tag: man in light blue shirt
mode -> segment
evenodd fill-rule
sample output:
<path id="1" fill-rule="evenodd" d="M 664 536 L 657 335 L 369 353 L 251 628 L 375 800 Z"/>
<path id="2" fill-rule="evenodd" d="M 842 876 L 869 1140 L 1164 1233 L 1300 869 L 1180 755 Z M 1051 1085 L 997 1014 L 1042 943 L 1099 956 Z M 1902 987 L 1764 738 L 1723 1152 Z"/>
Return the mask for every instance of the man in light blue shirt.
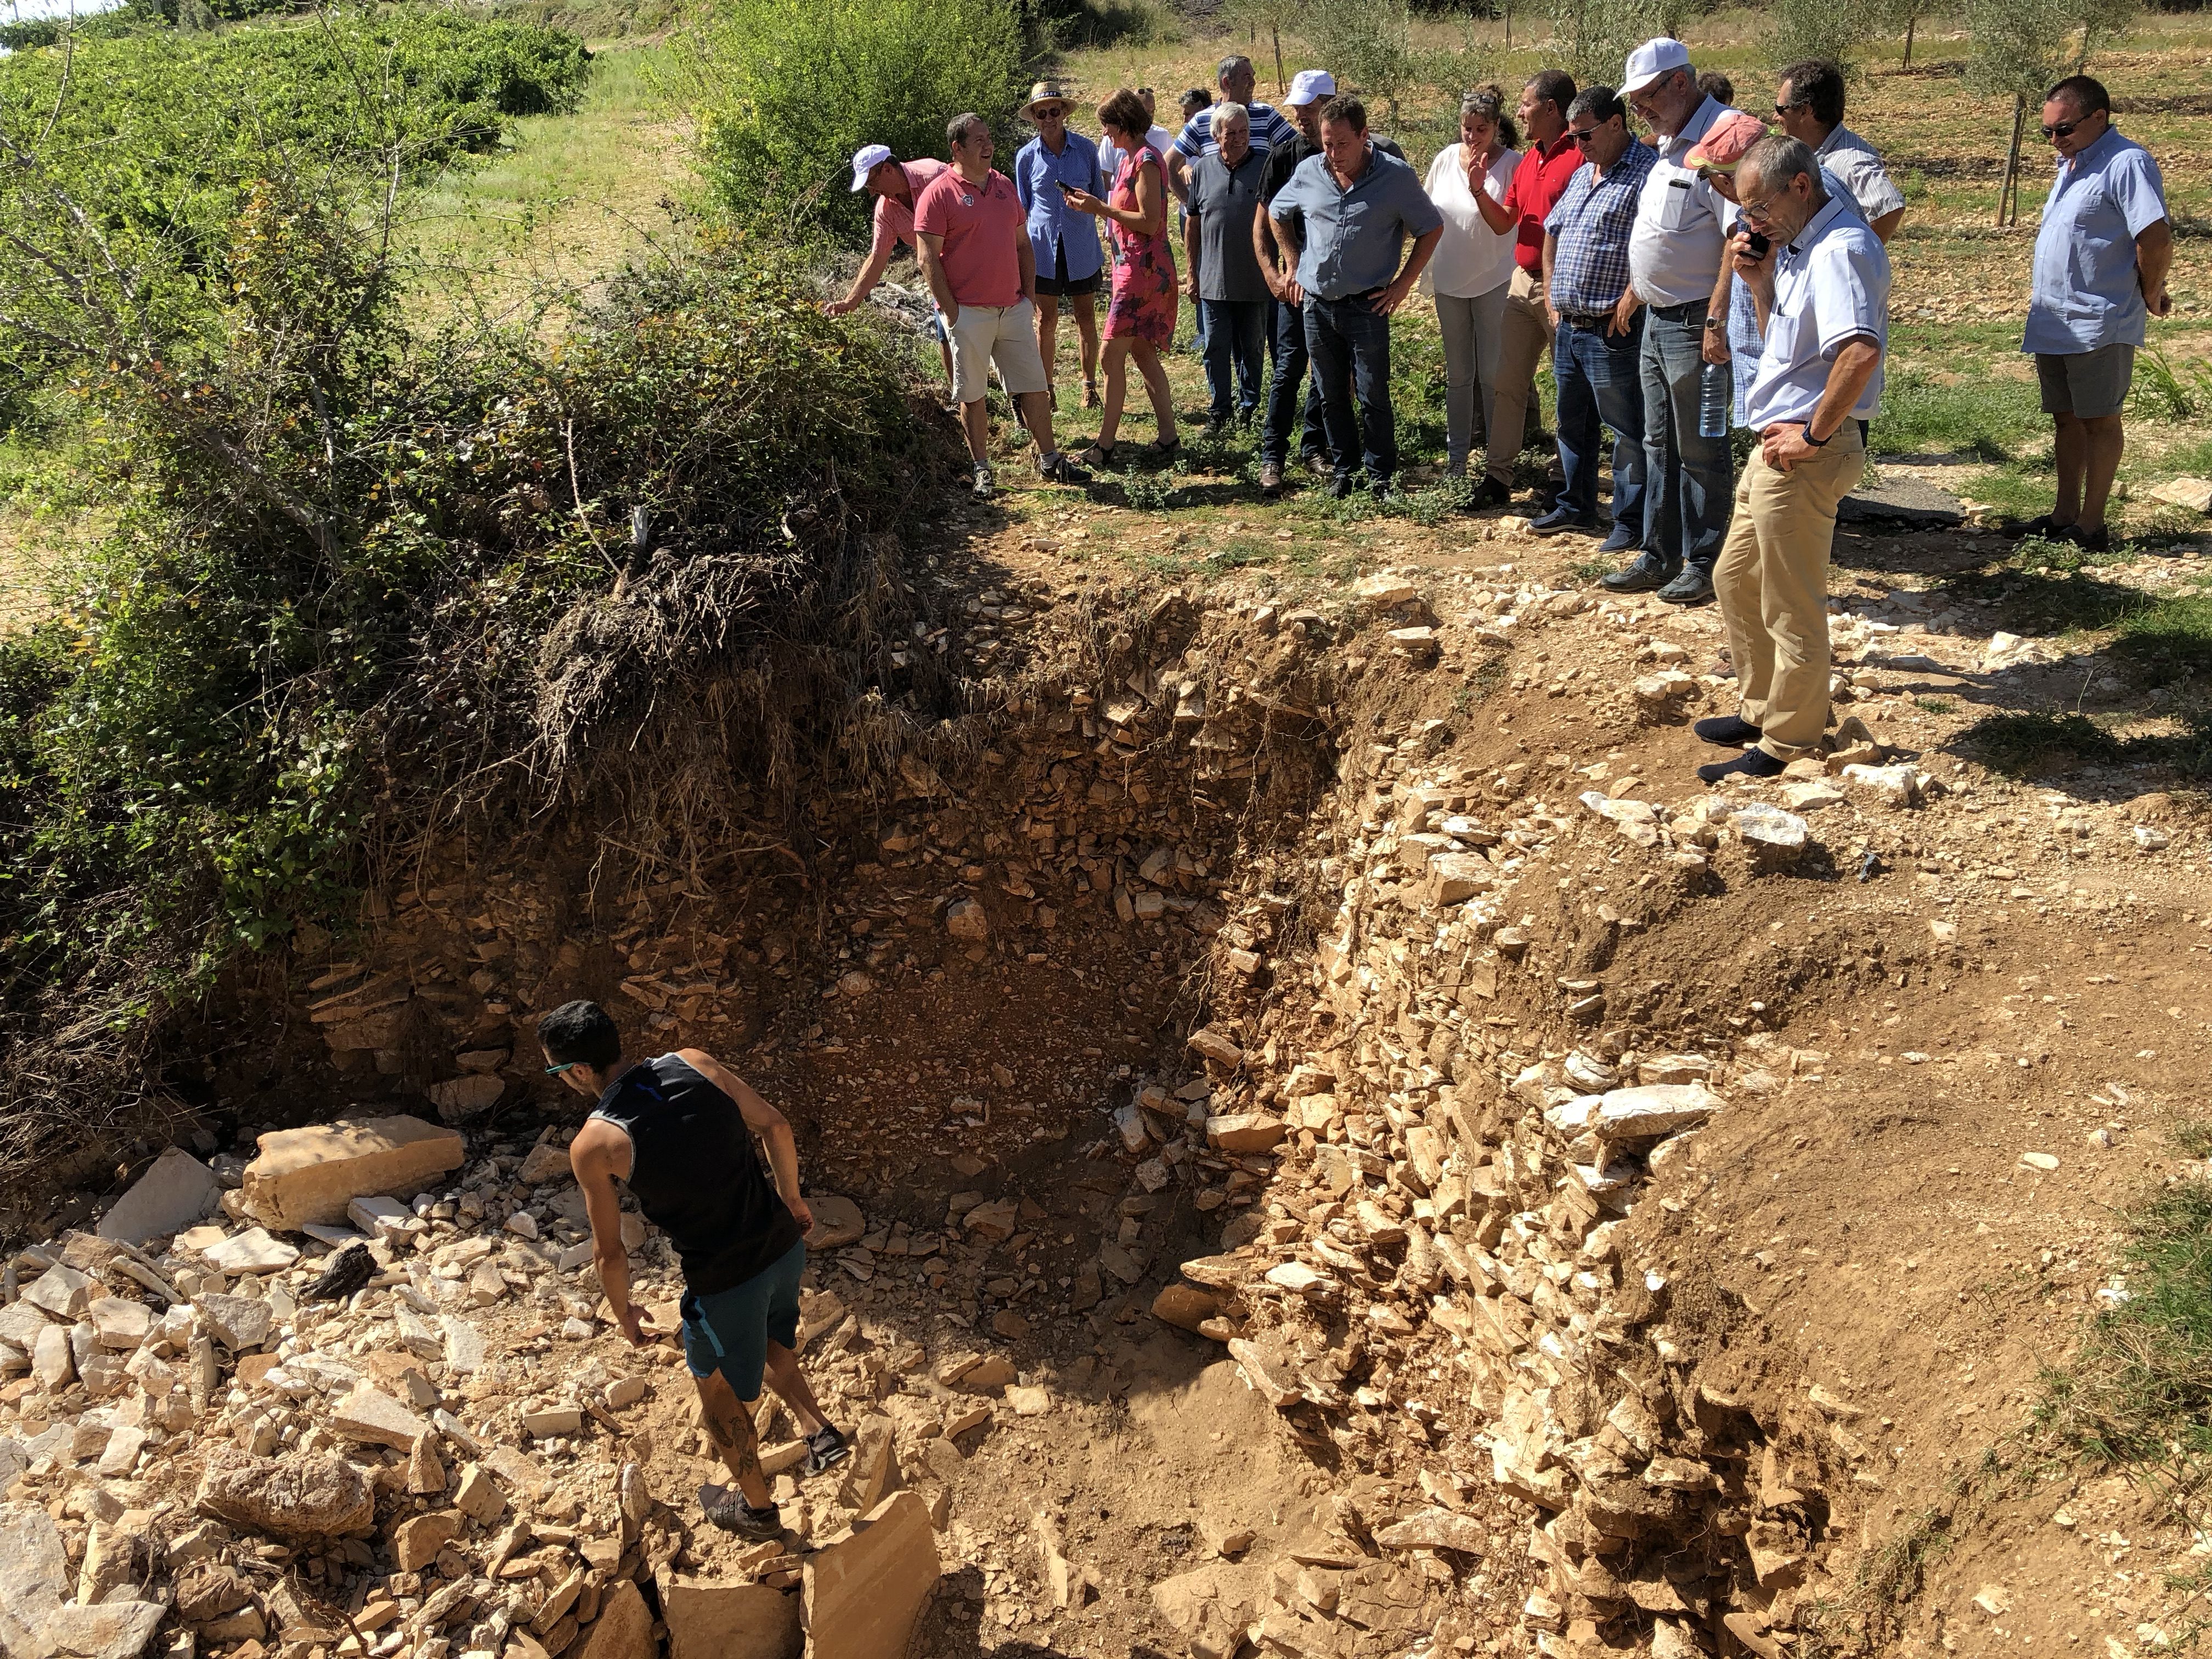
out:
<path id="1" fill-rule="evenodd" d="M 2124 448 L 2121 411 L 2130 384 L 2135 350 L 2144 343 L 2148 315 L 2167 316 L 2172 306 L 2165 286 L 2173 246 L 2159 169 L 2147 151 L 2111 128 L 2110 99 L 2102 83 L 2083 75 L 2061 80 L 2045 96 L 2041 128 L 2060 160 L 2037 235 L 2031 300 L 2021 349 L 2035 356 L 2044 410 L 2055 418 L 2057 482 L 2054 510 L 2021 526 L 2023 532 L 2074 541 L 2091 551 L 2110 547 L 2105 507 Z"/>
<path id="2" fill-rule="evenodd" d="M 1873 414 L 1881 390 L 1891 271 L 1883 246 L 1850 204 L 1832 195 L 1814 152 L 1799 140 L 1773 134 L 1753 143 L 1737 167 L 1735 186 L 1745 221 L 1771 243 L 1764 257 L 1753 258 L 1748 234 L 1730 240 L 1735 268 L 1753 295 L 1764 344 L 1746 403 L 1749 422 L 1761 437 L 1735 488 L 1734 516 L 1712 576 L 1737 675 L 1740 714 L 1696 722 L 1698 737 L 1742 753 L 1698 769 L 1702 781 L 1778 776 L 1790 760 L 1818 752 L 1830 713 L 1827 575 L 1838 505 L 1863 474 L 1864 450 L 1859 422 Z"/>
<path id="3" fill-rule="evenodd" d="M 1321 113 L 1322 154 L 1306 158 L 1267 208 L 1277 240 L 1297 273 L 1279 291 L 1285 302 L 1300 305 L 1333 463 L 1332 496 L 1340 499 L 1350 493 L 1355 459 L 1364 465 L 1371 489 L 1386 491 L 1395 476 L 1398 457 L 1389 390 L 1389 319 L 1409 295 L 1443 234 L 1443 218 L 1411 166 L 1382 151 L 1367 138 L 1365 107 L 1357 98 L 1340 94 L 1329 100 Z M 1415 239 L 1411 254 L 1400 263 L 1408 234 Z"/>
<path id="4" fill-rule="evenodd" d="M 1060 185 L 1103 197 L 1110 182 L 1101 171 L 1095 143 L 1073 133 L 1066 125 L 1071 100 L 1056 82 L 1039 82 L 1020 113 L 1036 126 L 1039 133 L 1018 152 L 1012 175 L 1024 211 L 1036 266 L 1036 333 L 1047 377 L 1047 395 L 1056 405 L 1056 335 L 1062 299 L 1071 307 L 1078 331 L 1085 408 L 1097 404 L 1097 373 L 1100 347 L 1094 296 L 1102 285 L 1104 259 L 1095 221 L 1066 207 Z"/>

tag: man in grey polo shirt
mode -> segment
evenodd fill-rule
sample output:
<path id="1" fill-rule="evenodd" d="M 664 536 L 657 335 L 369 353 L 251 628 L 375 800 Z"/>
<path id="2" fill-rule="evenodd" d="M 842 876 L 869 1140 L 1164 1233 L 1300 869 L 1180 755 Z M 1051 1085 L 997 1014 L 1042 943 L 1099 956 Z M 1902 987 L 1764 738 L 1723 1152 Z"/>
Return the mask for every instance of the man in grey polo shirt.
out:
<path id="1" fill-rule="evenodd" d="M 1355 462 L 1364 464 L 1370 489 L 1387 490 L 1399 463 L 1389 389 L 1389 319 L 1410 293 L 1442 236 L 1443 219 L 1412 167 L 1379 150 L 1368 138 L 1364 106 L 1357 98 L 1339 94 L 1324 106 L 1321 118 L 1322 153 L 1304 161 L 1268 208 L 1277 240 L 1297 273 L 1279 292 L 1303 308 L 1310 357 L 1334 465 L 1331 495 L 1349 495 Z M 1414 238 L 1411 254 L 1400 263 L 1407 235 Z"/>
<path id="2" fill-rule="evenodd" d="M 1704 740 L 1741 752 L 1697 769 L 1705 782 L 1778 776 L 1790 761 L 1818 751 L 1830 710 L 1827 574 L 1838 506 L 1864 471 L 1860 423 L 1875 411 L 1881 390 L 1890 271 L 1884 248 L 1850 204 L 1829 193 L 1820 165 L 1808 145 L 1778 134 L 1759 139 L 1742 157 L 1735 179 L 1745 222 L 1771 243 L 1765 254 L 1753 258 L 1747 234 L 1731 240 L 1732 262 L 1753 295 L 1764 344 L 1746 403 L 1749 423 L 1760 437 L 1735 493 L 1735 514 L 1713 575 L 1741 701 L 1738 714 L 1698 720 L 1693 730 Z"/>
<path id="3" fill-rule="evenodd" d="M 1711 570 L 1729 522 L 1732 465 L 1729 439 L 1699 434 L 1699 403 L 1705 320 L 1721 265 L 1730 206 L 1705 178 L 1685 166 L 1686 158 L 1714 121 L 1733 111 L 1699 90 L 1687 51 L 1679 40 L 1661 37 L 1637 48 L 1627 59 L 1622 94 L 1652 132 L 1658 159 L 1644 182 L 1630 243 L 1632 289 L 1646 311 L 1640 362 L 1644 401 L 1644 438 L 1650 494 L 1644 550 L 1634 562 L 1603 580 L 1613 592 L 1656 590 L 1662 601 L 1684 605 L 1705 604 L 1713 598 Z"/>

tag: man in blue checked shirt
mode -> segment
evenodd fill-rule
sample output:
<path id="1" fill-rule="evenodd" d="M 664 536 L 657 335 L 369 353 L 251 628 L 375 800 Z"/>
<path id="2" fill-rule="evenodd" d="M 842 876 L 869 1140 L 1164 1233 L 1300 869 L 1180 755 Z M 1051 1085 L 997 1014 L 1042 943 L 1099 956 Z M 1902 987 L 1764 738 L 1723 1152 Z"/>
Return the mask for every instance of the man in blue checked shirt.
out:
<path id="1" fill-rule="evenodd" d="M 1739 162 L 1735 185 L 1745 222 L 1770 242 L 1765 252 L 1754 258 L 1748 234 L 1732 238 L 1732 264 L 1752 294 L 1763 343 L 1746 402 L 1748 422 L 1760 437 L 1735 489 L 1734 517 L 1712 577 L 1737 676 L 1739 713 L 1696 722 L 1701 739 L 1741 752 L 1697 769 L 1705 782 L 1779 776 L 1790 761 L 1818 753 L 1831 708 L 1827 579 L 1838 506 L 1864 472 L 1861 422 L 1872 416 L 1881 397 L 1891 270 L 1882 244 L 1848 198 L 1834 192 L 1811 147 L 1784 135 L 1770 135 L 1755 142 Z"/>
<path id="2" fill-rule="evenodd" d="M 1585 159 L 1547 217 L 1542 259 L 1548 313 L 1553 322 L 1559 439 L 1565 483 L 1557 504 L 1529 526 L 1535 534 L 1597 528 L 1596 489 L 1601 425 L 1614 434 L 1613 526 L 1599 551 L 1613 556 L 1645 546 L 1646 487 L 1643 399 L 1639 366 L 1644 319 L 1630 283 L 1629 243 L 1642 188 L 1657 157 L 1627 131 L 1625 106 L 1611 88 L 1584 88 L 1570 105 L 1566 132 Z"/>
<path id="3" fill-rule="evenodd" d="M 2102 551 L 2111 545 L 2105 507 L 2124 447 L 2121 410 L 2130 388 L 2135 352 L 2145 341 L 2148 316 L 2167 316 L 2172 304 L 2165 285 L 2174 251 L 2159 169 L 2147 151 L 2112 128 L 2107 89 L 2093 78 L 2075 75 L 2051 88 L 2042 111 L 2042 131 L 2058 156 L 2058 169 L 2043 212 L 2035 248 L 2032 294 L 2022 349 L 2034 355 L 2045 411 L 2055 418 L 2057 482 L 2054 510 L 2022 526 L 2023 532 L 2074 541 L 2087 550 Z"/>
<path id="4" fill-rule="evenodd" d="M 1068 209 L 1060 186 L 1064 185 L 1103 197 L 1111 180 L 1102 174 L 1096 143 L 1071 133 L 1066 123 L 1070 99 L 1058 84 L 1042 81 L 1034 84 L 1029 101 L 1020 112 L 1039 131 L 1017 155 L 1012 173 L 1016 191 L 1026 215 L 1026 227 L 1036 262 L 1036 335 L 1047 379 L 1047 392 L 1056 408 L 1056 337 L 1059 313 L 1063 299 L 1072 310 L 1079 336 L 1085 408 L 1097 406 L 1099 340 L 1094 297 L 1101 285 L 1103 256 L 1094 217 Z"/>
<path id="5" fill-rule="evenodd" d="M 1355 462 L 1364 465 L 1369 486 L 1379 494 L 1391 488 L 1399 462 L 1389 388 L 1389 319 L 1412 290 L 1443 235 L 1443 218 L 1425 190 L 1420 174 L 1370 141 L 1364 104 L 1340 94 L 1320 112 L 1322 154 L 1307 158 L 1268 207 L 1275 236 L 1296 275 L 1276 291 L 1303 310 L 1309 355 L 1333 463 L 1332 497 L 1350 495 Z M 1414 238 L 1410 255 L 1404 255 L 1407 236 Z"/>

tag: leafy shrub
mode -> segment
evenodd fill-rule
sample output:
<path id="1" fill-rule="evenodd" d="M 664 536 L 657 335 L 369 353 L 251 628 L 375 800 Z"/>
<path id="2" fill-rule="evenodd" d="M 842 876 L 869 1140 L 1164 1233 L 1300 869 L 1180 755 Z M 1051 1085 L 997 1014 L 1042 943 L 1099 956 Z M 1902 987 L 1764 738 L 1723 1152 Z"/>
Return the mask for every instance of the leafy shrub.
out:
<path id="1" fill-rule="evenodd" d="M 1838 5 L 1832 0 L 1776 0 L 1769 9 L 1762 41 L 1768 66 L 1778 72 L 1794 64 L 1810 59 L 1831 59 L 1844 66 L 1847 75 L 1856 72 L 1854 59 L 1882 14 L 1862 5 Z"/>
<path id="2" fill-rule="evenodd" d="M 1006 128 L 1024 92 L 1022 21 L 1012 0 L 724 0 L 707 18 L 677 73 L 698 117 L 702 168 L 715 203 L 736 221 L 789 228 L 822 226 L 850 240 L 865 236 L 870 200 L 849 191 L 849 157 L 865 143 L 884 143 L 902 159 L 945 155 L 945 125 L 954 114 L 973 110 L 998 129 Z"/>

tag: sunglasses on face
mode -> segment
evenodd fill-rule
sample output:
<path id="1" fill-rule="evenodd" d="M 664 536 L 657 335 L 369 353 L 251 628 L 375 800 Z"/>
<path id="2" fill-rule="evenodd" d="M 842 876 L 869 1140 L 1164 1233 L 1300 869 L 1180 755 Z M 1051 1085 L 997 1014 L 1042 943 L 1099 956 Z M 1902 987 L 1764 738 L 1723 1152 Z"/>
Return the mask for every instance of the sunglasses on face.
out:
<path id="1" fill-rule="evenodd" d="M 1033 109 L 1032 115 L 1035 119 L 1041 121 L 1064 118 L 1066 112 L 1063 108 L 1054 106 L 1042 106 Z"/>
<path id="2" fill-rule="evenodd" d="M 1588 129 L 1579 130 L 1569 128 L 1567 134 L 1578 147 L 1587 147 L 1597 135 L 1598 128 L 1594 127 Z"/>
<path id="3" fill-rule="evenodd" d="M 568 1071 L 580 1062 L 571 1061 L 549 1066 L 544 1068 L 544 1073 L 549 1076 L 560 1075 Z"/>
<path id="4" fill-rule="evenodd" d="M 2040 130 L 2046 140 L 2069 138 L 2081 123 L 2081 119 L 2049 125 L 2043 125 Z"/>

